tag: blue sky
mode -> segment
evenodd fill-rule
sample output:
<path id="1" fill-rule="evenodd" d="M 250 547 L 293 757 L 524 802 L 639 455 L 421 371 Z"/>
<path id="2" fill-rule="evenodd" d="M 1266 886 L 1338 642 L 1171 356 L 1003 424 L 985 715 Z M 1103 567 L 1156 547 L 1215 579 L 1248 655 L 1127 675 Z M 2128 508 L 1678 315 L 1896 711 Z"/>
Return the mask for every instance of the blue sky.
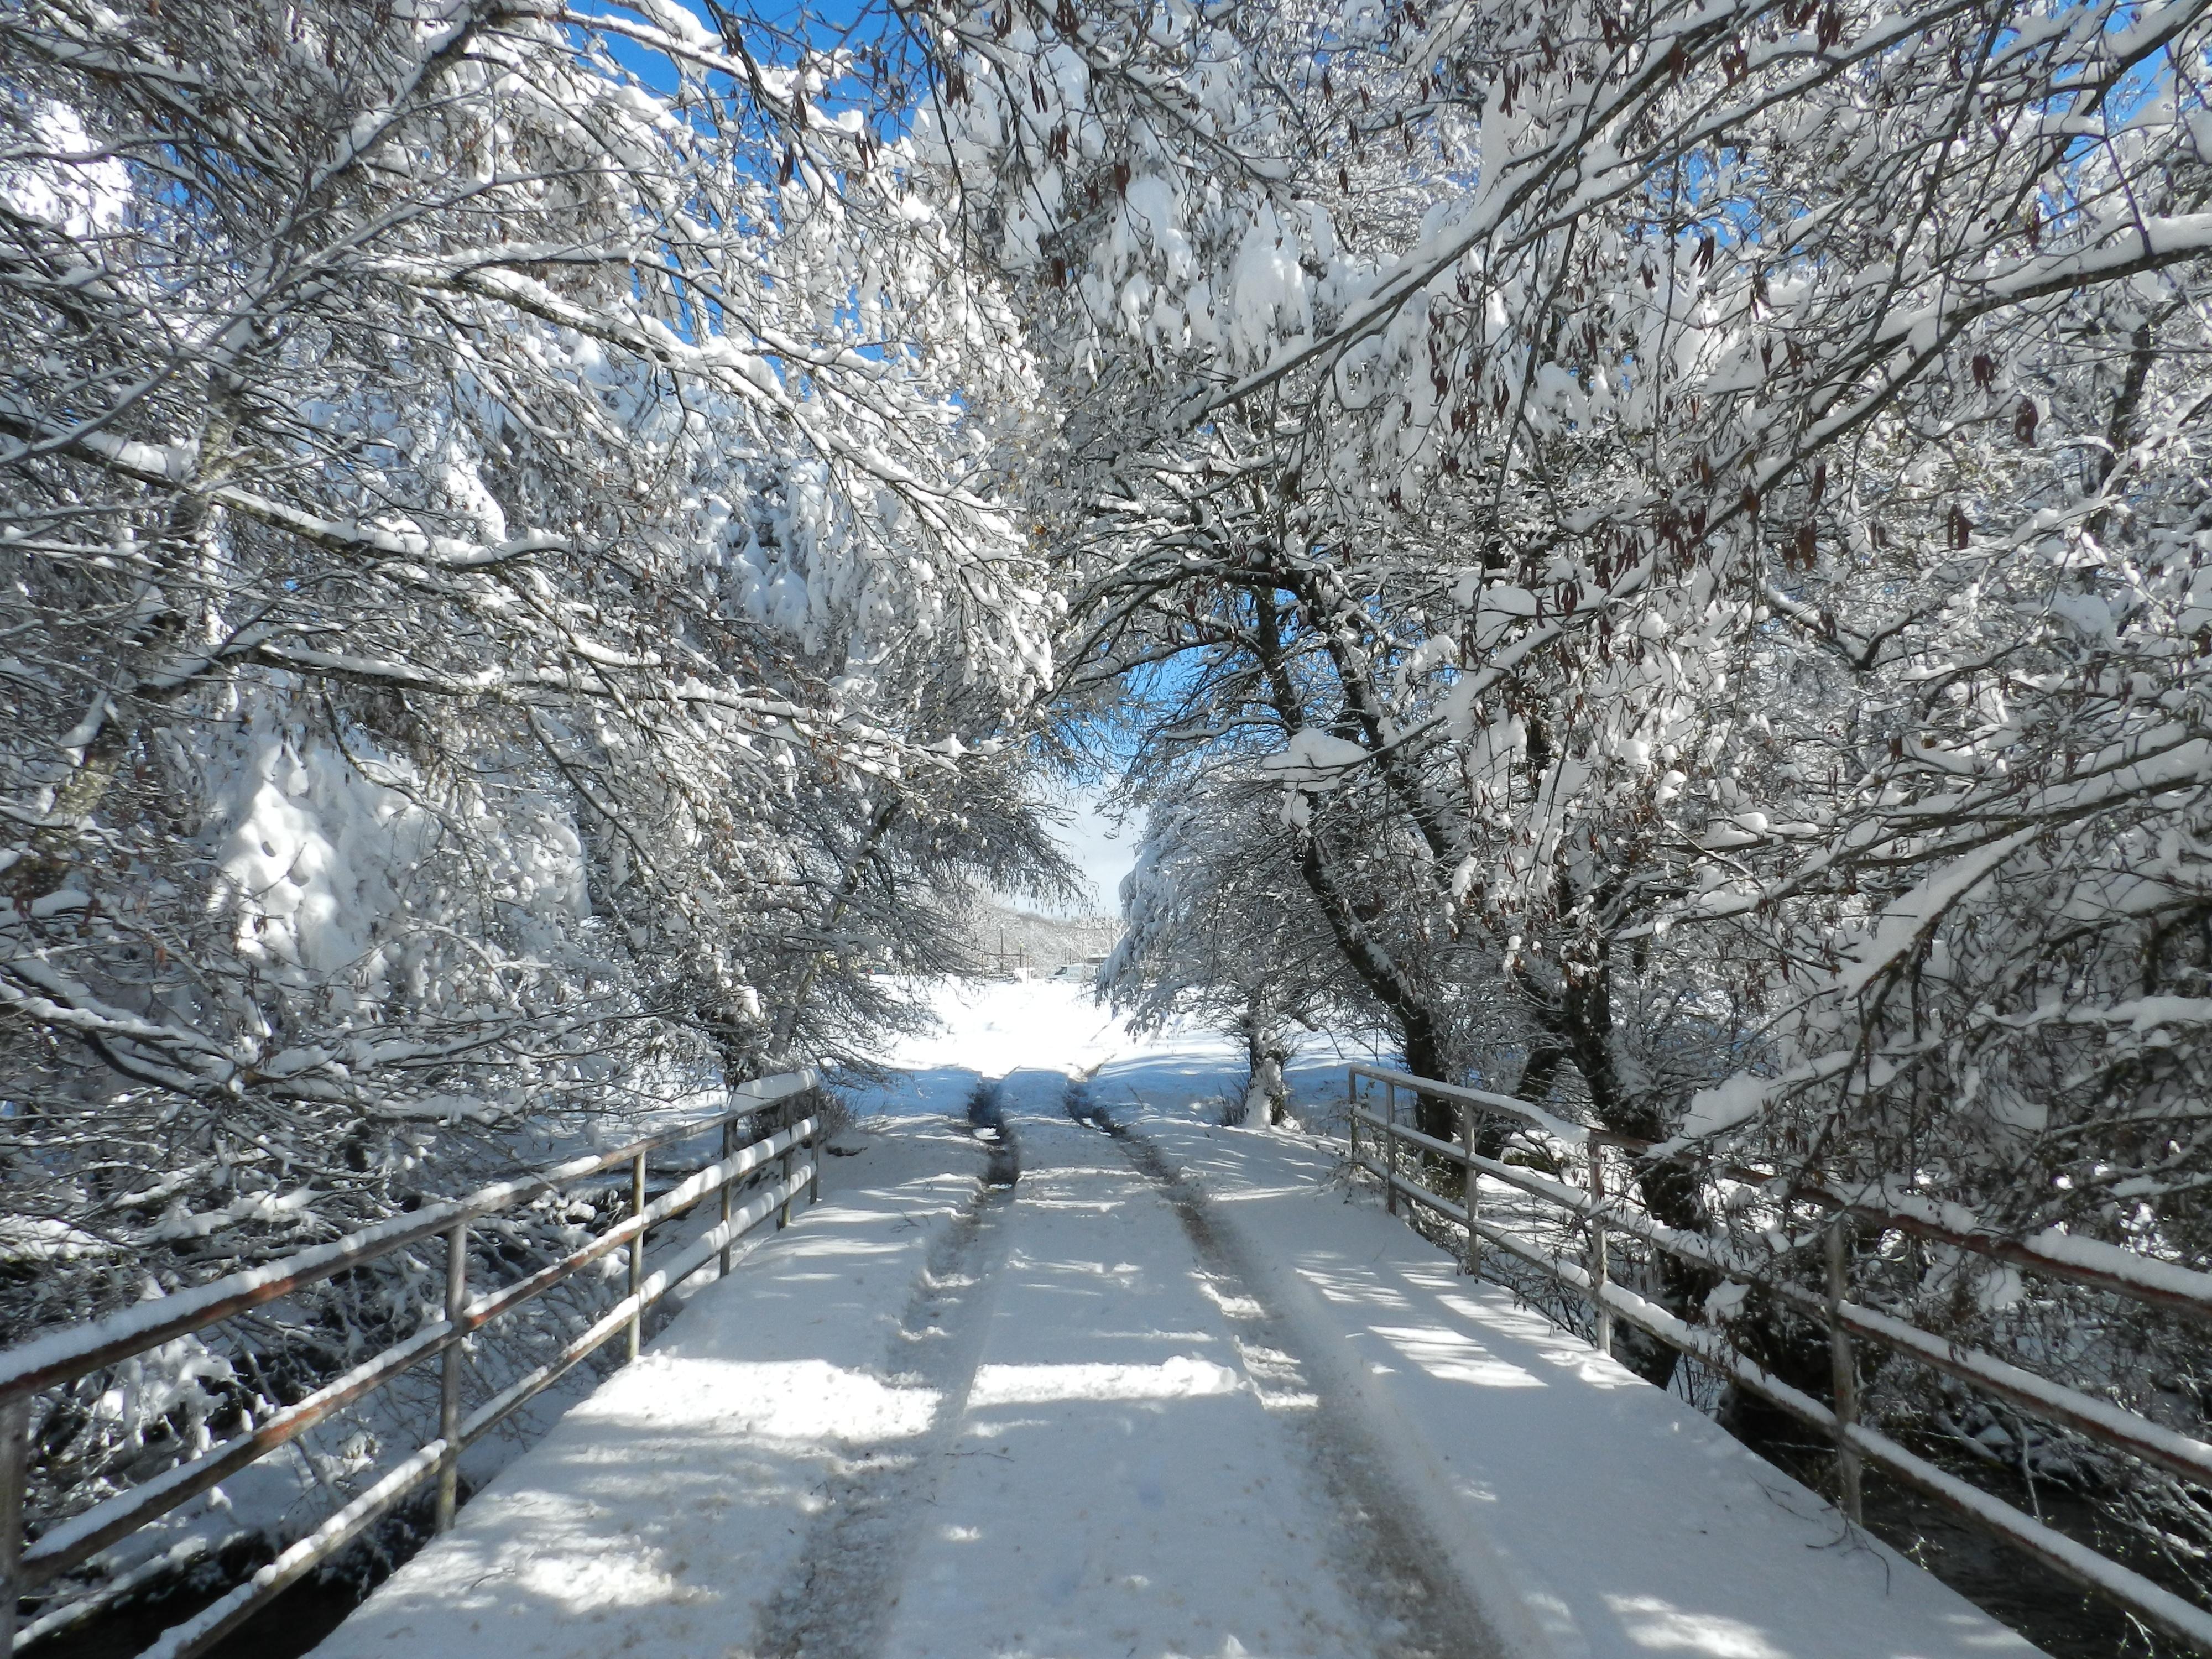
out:
<path id="1" fill-rule="evenodd" d="M 814 3 L 802 3 L 796 0 L 757 0 L 756 3 L 730 8 L 739 19 L 756 20 L 775 29 L 805 30 L 810 39 L 818 42 L 836 42 L 861 18 L 864 0 L 814 0 Z M 615 35 L 608 40 L 614 58 L 654 89 L 665 93 L 674 90 L 674 80 L 666 59 Z M 712 29 L 715 26 L 707 7 L 694 0 L 673 0 Z M 756 40 L 757 49 L 765 44 Z"/>

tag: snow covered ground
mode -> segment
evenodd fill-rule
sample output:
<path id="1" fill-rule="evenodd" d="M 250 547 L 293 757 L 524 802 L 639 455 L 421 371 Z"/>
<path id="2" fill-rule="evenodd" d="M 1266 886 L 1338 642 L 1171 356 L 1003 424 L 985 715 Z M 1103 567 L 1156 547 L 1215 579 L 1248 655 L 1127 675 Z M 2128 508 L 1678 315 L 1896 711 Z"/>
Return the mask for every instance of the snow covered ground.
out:
<path id="1" fill-rule="evenodd" d="M 458 1529 L 402 1570 L 318 1651 L 326 1659 L 374 1656 L 881 1656 L 883 1659 L 1104 1659 L 1104 1656 L 1687 1656 L 1696 1659 L 1979 1659 L 2034 1651 L 1686 1408 L 1484 1285 L 1337 1181 L 1334 1149 L 1291 1133 L 1215 1127 L 1205 1103 L 1234 1091 L 1237 1056 L 1205 1036 L 1134 1041 L 1068 985 L 943 987 L 944 1030 L 900 1052 L 901 1081 L 859 1102 L 858 1157 L 829 1159 L 826 1198 L 692 1303 L 639 1364 L 617 1374 L 464 1510 Z M 999 1078 L 1023 1173 L 1012 1188 L 982 1186 L 986 1152 L 963 1115 L 978 1075 Z M 1131 1132 L 1115 1138 L 1065 1115 L 1070 1073 L 1093 1072 L 1091 1096 Z"/>

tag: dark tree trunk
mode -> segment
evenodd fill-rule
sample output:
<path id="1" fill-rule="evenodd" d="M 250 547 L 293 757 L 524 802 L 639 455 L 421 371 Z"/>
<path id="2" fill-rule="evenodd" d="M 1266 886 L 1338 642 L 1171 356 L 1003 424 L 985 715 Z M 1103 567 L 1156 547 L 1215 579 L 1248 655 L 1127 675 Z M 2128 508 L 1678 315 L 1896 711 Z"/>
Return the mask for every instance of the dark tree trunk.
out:
<path id="1" fill-rule="evenodd" d="M 1321 904 L 1337 945 L 1355 974 L 1383 1006 L 1398 1028 L 1407 1069 L 1417 1075 L 1449 1081 L 1443 1025 L 1386 949 L 1369 934 L 1348 894 L 1340 885 L 1324 846 L 1322 830 L 1317 824 L 1307 834 L 1300 863 L 1302 878 Z M 1279 621 L 1271 596 L 1255 593 L 1255 623 L 1269 698 L 1287 735 L 1305 723 L 1305 708 L 1285 665 Z M 1456 1135 L 1457 1116 L 1454 1102 L 1421 1095 L 1416 1101 L 1415 1127 L 1422 1133 L 1446 1139 Z M 1338 665 L 1349 698 L 1358 684 L 1340 659 Z M 1284 578 L 1286 591 L 1299 591 L 1288 577 Z"/>
<path id="2" fill-rule="evenodd" d="M 1407 1070 L 1418 1076 L 1450 1082 L 1445 1073 L 1449 1063 L 1436 1021 L 1421 1007 L 1418 1019 L 1401 1019 Z M 1415 1127 L 1420 1133 L 1442 1139 L 1456 1139 L 1458 1133 L 1458 1104 L 1448 1098 L 1420 1094 L 1416 1098 Z"/>
<path id="3" fill-rule="evenodd" d="M 1609 960 L 1601 945 L 1590 961 L 1570 961 L 1556 995 L 1523 975 L 1522 983 L 1535 1012 L 1539 1032 L 1522 1078 L 1525 1085 L 1533 1071 L 1547 1088 L 1560 1060 L 1571 1059 L 1590 1091 L 1594 1115 L 1601 1127 L 1650 1141 L 1663 1139 L 1667 1131 L 1653 1100 L 1632 1094 L 1622 1085 L 1613 1056 Z M 1670 1159 L 1644 1170 L 1636 1184 L 1647 1212 L 1663 1225 L 1703 1237 L 1710 1220 L 1697 1170 L 1686 1159 Z M 1698 1322 L 1706 1297 L 1721 1279 L 1711 1270 L 1659 1253 L 1656 1262 L 1661 1305 L 1686 1322 Z M 1641 1376 L 1662 1387 L 1670 1381 L 1680 1358 L 1674 1350 L 1637 1331 L 1622 1331 L 1623 1360 Z"/>
<path id="4" fill-rule="evenodd" d="M 1323 848 L 1322 832 L 1316 828 L 1307 835 L 1299 868 L 1307 885 L 1321 903 L 1338 945 L 1353 970 L 1389 1012 L 1399 1031 L 1406 1068 L 1417 1075 L 1442 1079 L 1448 1062 L 1442 1024 L 1424 998 L 1407 981 L 1386 949 L 1369 935 L 1337 882 Z M 1437 1097 L 1418 1096 L 1414 1127 L 1424 1133 L 1450 1139 L 1456 1133 L 1456 1108 L 1452 1102 Z"/>

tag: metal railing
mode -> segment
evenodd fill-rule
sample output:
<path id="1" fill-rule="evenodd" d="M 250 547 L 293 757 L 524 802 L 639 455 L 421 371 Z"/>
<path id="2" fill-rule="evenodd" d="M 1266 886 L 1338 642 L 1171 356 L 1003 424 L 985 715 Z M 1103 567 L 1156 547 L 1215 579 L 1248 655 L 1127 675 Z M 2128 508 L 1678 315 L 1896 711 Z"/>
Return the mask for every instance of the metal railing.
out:
<path id="1" fill-rule="evenodd" d="M 2212 1613 L 1927 1461 L 1859 1420 L 1855 1343 L 1868 1340 L 2004 1401 L 2011 1408 L 2201 1485 L 2212 1486 L 2212 1444 L 1850 1300 L 1850 1231 L 1858 1225 L 1913 1234 L 2007 1265 L 2067 1279 L 2212 1324 L 2212 1274 L 2151 1262 L 2139 1279 L 2069 1258 L 2034 1242 L 1996 1237 L 1808 1182 L 1790 1182 L 1781 1198 L 1825 1210 L 1821 1293 L 1775 1278 L 1770 1271 L 1781 1257 L 1754 1261 L 1725 1243 L 1664 1226 L 1607 1192 L 1607 1151 L 1640 1158 L 1655 1143 L 1563 1122 L 1522 1100 L 1373 1066 L 1353 1064 L 1346 1079 L 1352 1163 L 1382 1181 L 1386 1209 L 1395 1214 L 1401 1196 L 1467 1230 L 1465 1270 L 1477 1273 L 1486 1242 L 1525 1262 L 1590 1304 L 1596 1346 L 1610 1354 L 1619 1318 L 1827 1436 L 1836 1455 L 1842 1509 L 1854 1522 L 1861 1520 L 1860 1469 L 1869 1463 L 2172 1637 L 2212 1656 Z M 1611 1278 L 1607 1243 L 1616 1231 L 1742 1285 L 1755 1285 L 1824 1329 L 1831 1347 L 1833 1406 L 1815 1400 L 1735 1350 L 1717 1328 L 1691 1325 Z M 1562 1210 L 1579 1222 L 1586 1243 L 1579 1263 L 1480 1215 L 1479 1176 L 1494 1180 Z M 1583 1150 L 1586 1183 L 1582 1189 L 1476 1150 L 1485 1125 Z M 1399 1123 L 1400 1094 L 1449 1101 L 1458 1107 L 1460 1145 Z M 1464 1176 L 1464 1203 L 1455 1203 L 1401 1173 L 1401 1147 L 1458 1165 Z M 1772 1174 L 1727 1164 L 1715 1174 L 1771 1186 Z M 1362 1079 L 1382 1087 L 1384 1111 L 1367 1110 L 1358 1091 Z M 1380 1160 L 1362 1152 L 1361 1125 L 1382 1143 Z"/>
<path id="2" fill-rule="evenodd" d="M 59 1329 L 0 1352 L 0 1656 L 20 1650 L 209 1552 L 209 1543 L 193 1539 L 18 1628 L 20 1601 L 185 1502 L 292 1442 L 307 1430 L 434 1358 L 441 1358 L 438 1434 L 220 1599 L 161 1636 L 143 1659 L 189 1659 L 231 1631 L 427 1483 L 435 1480 L 434 1526 L 441 1532 L 453 1524 L 460 1453 L 619 1334 L 630 1360 L 638 1357 L 647 1310 L 713 1259 L 728 1273 L 735 1240 L 774 1214 L 785 1225 L 799 1194 L 819 1199 L 815 1146 L 821 1119 L 811 1114 L 740 1148 L 738 1127 L 778 1105 L 787 1120 L 819 1082 L 806 1070 L 735 1087 L 737 1108 L 419 1210 L 264 1266 L 144 1302 L 107 1318 Z M 32 1407 L 38 1395 L 434 1237 L 443 1237 L 444 1316 L 235 1436 L 81 1512 L 35 1530 L 25 1511 Z M 466 1264 L 471 1224 L 627 1164 L 629 1213 L 617 1224 L 528 1277 L 471 1297 Z M 627 1245 L 627 1292 L 555 1353 L 464 1416 L 460 1406 L 467 1338 Z M 653 1152 L 720 1131 L 720 1156 L 648 1202 L 646 1159 Z M 647 1232 L 719 1194 L 718 1222 L 659 1264 L 647 1262 Z M 738 1183 L 774 1162 L 778 1167 L 747 1202 L 737 1206 Z"/>

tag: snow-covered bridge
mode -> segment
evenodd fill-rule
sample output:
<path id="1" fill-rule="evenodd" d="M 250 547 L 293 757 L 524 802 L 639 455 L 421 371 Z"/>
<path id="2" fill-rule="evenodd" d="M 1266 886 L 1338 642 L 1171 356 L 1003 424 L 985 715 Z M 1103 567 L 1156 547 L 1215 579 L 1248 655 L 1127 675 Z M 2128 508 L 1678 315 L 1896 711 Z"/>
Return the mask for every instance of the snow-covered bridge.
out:
<path id="1" fill-rule="evenodd" d="M 1287 1134 L 1217 1129 L 1185 1103 L 1218 1085 L 1228 1060 L 1188 1045 L 1108 1065 L 1096 1091 L 1127 1133 L 1067 1118 L 1066 1075 L 1109 1054 L 1068 996 L 1065 1019 L 1015 999 L 949 1031 L 849 1144 L 823 1202 L 760 1245 L 735 1275 L 702 1287 L 670 1328 L 462 1510 L 457 1527 L 400 1571 L 317 1651 L 325 1659 L 392 1656 L 1694 1656 L 1700 1659 L 1984 1659 L 2034 1650 L 1691 1410 L 1486 1285 L 1338 1182 L 1340 1149 Z M 1019 1182 L 985 1187 L 986 1155 L 958 1112 L 976 1074 L 1000 1076 Z"/>

